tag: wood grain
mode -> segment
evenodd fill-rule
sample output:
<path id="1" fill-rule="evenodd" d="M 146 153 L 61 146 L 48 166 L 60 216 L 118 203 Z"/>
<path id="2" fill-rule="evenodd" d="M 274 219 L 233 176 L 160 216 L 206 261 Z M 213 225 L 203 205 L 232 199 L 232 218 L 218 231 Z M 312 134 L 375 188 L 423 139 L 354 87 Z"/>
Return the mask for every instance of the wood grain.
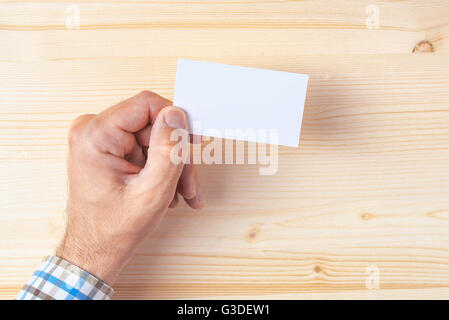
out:
<path id="1" fill-rule="evenodd" d="M 150 89 L 172 98 L 177 58 L 181 57 L 309 74 L 310 81 L 299 148 L 279 148 L 279 172 L 273 176 L 258 176 L 258 165 L 202 166 L 200 174 L 208 202 L 208 207 L 198 214 L 185 207 L 170 211 L 158 231 L 143 244 L 116 284 L 116 298 L 220 298 L 236 297 L 289 298 L 449 298 L 449 3 L 445 1 L 244 1 L 156 1 L 142 2 L 106 1 L 100 2 L 80 1 L 81 25 L 79 30 L 66 30 L 65 23 L 67 2 L 7 2 L 1 4 L 0 29 L 0 147 L 0 298 L 13 298 L 44 255 L 51 254 L 63 230 L 66 195 L 66 132 L 71 120 L 81 113 L 95 113 L 143 89 Z M 365 25 L 367 5 L 379 7 L 380 27 L 369 30 Z M 367 266 L 376 266 L 380 272 L 380 290 L 366 288 Z M 435 49 L 433 53 L 411 53 L 416 44 L 427 39 Z"/>

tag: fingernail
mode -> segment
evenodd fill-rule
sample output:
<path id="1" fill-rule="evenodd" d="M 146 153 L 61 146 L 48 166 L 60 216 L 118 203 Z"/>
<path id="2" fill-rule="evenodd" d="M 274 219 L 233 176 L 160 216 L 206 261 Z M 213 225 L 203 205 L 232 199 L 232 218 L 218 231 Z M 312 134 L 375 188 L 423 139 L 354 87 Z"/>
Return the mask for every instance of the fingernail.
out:
<path id="1" fill-rule="evenodd" d="M 193 178 L 194 177 L 190 177 L 190 179 L 188 179 L 189 187 L 188 186 L 189 193 L 191 196 L 191 198 L 194 198 L 195 197 L 197 192 L 196 191 L 196 184 Z"/>
<path id="2" fill-rule="evenodd" d="M 178 109 L 175 108 L 171 108 L 164 113 L 164 117 L 166 124 L 170 127 L 174 129 L 184 129 L 186 128 L 185 117 L 182 111 Z"/>
<path id="3" fill-rule="evenodd" d="M 197 200 L 201 203 L 204 203 L 205 201 L 204 195 L 203 194 L 200 188 L 198 188 L 196 196 Z"/>

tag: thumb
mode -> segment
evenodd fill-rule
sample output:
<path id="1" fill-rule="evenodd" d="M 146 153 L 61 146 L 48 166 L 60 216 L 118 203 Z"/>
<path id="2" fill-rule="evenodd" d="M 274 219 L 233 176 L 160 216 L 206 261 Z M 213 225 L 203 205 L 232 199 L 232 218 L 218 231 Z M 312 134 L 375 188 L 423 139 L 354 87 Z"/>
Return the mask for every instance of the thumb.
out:
<path id="1" fill-rule="evenodd" d="M 177 185 L 179 179 L 189 152 L 189 136 L 187 130 L 187 118 L 183 110 L 172 106 L 161 109 L 152 127 L 149 144 L 147 161 L 145 166 L 139 174 L 142 182 L 145 186 L 145 189 L 154 191 L 157 199 L 168 206 L 174 195 Z"/>

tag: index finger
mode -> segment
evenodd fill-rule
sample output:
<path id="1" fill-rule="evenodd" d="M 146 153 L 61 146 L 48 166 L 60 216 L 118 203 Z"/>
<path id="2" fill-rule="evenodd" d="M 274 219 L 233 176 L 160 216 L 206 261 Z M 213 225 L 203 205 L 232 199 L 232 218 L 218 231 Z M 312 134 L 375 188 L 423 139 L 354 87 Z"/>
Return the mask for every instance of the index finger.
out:
<path id="1" fill-rule="evenodd" d="M 149 91 L 143 91 L 138 94 L 121 102 L 116 105 L 105 110 L 98 115 L 98 121 L 105 126 L 113 126 L 130 133 L 134 133 L 144 128 L 149 124 L 153 123 L 157 115 L 163 108 L 172 104 L 172 102 L 153 92 Z"/>

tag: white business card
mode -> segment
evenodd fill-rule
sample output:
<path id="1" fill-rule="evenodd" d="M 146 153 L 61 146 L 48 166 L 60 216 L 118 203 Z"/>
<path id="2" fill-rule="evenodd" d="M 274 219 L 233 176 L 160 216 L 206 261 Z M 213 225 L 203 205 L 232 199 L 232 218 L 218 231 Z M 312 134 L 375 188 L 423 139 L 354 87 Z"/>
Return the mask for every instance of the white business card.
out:
<path id="1" fill-rule="evenodd" d="M 308 75 L 245 67 L 234 66 L 207 62 L 179 59 L 177 69 L 174 101 L 174 105 L 186 110 L 189 120 L 189 131 L 194 134 L 208 136 L 290 146 L 298 146 L 308 80 Z"/>

